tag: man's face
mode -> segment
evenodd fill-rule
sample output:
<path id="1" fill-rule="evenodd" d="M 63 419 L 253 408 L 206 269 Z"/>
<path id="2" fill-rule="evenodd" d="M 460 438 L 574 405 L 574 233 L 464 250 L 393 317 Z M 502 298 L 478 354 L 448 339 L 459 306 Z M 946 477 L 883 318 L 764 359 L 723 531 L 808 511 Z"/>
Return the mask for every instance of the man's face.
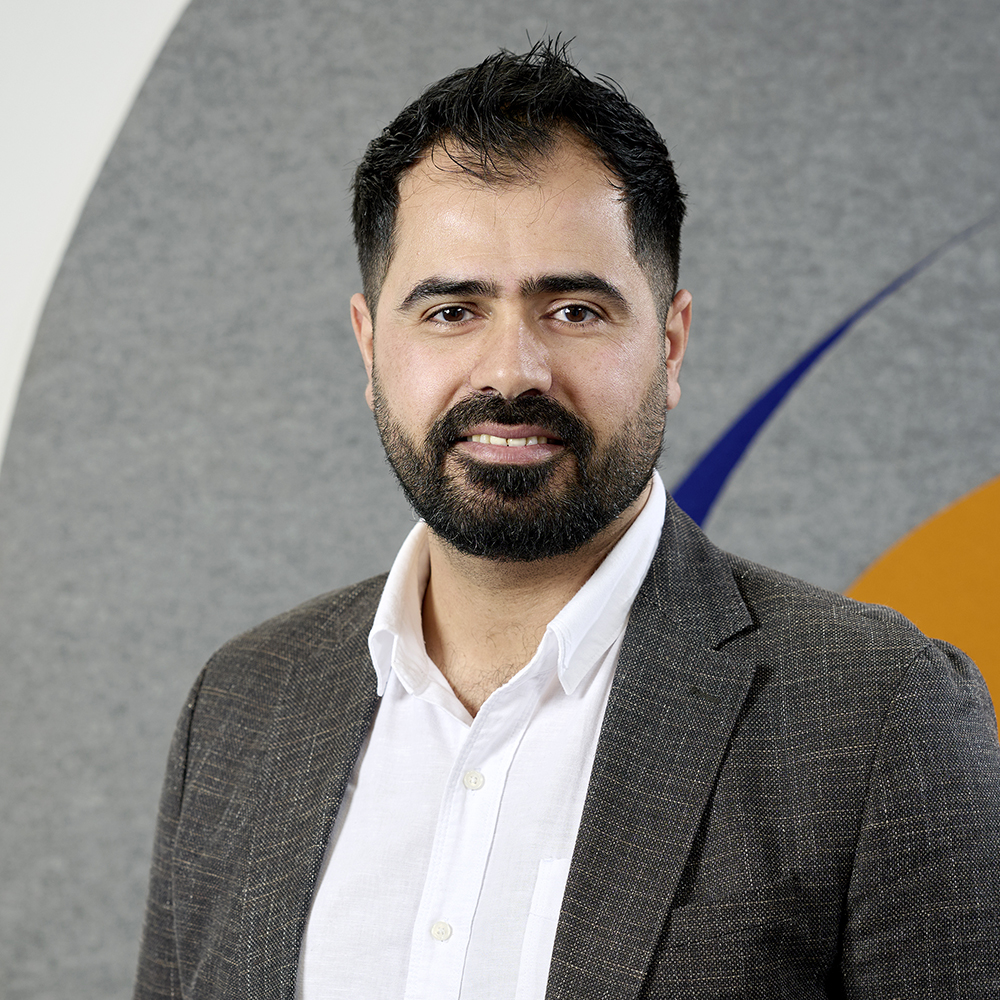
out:
<path id="1" fill-rule="evenodd" d="M 539 165 L 534 178 L 519 184 L 490 185 L 463 173 L 441 152 L 414 165 L 401 182 L 394 255 L 381 291 L 375 328 L 362 295 L 352 299 L 352 320 L 370 377 L 368 396 L 390 461 L 410 501 L 438 535 L 465 553 L 497 560 L 535 560 L 574 551 L 625 512 L 639 510 L 660 447 L 665 413 L 680 396 L 676 382 L 690 321 L 690 295 L 679 291 L 663 329 L 647 279 L 633 256 L 625 211 L 606 171 L 586 149 L 567 141 Z"/>

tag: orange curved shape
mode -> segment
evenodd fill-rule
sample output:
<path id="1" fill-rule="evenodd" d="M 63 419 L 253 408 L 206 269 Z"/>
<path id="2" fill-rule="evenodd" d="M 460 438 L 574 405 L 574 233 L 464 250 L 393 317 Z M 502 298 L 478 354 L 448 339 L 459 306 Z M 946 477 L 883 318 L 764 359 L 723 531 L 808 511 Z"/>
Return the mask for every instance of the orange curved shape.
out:
<path id="1" fill-rule="evenodd" d="M 1000 705 L 1000 475 L 925 521 L 877 560 L 849 589 L 846 595 L 859 600 L 889 605 L 903 613 L 928 635 L 947 640 L 965 651 L 976 661 L 990 689 L 994 705 Z"/>

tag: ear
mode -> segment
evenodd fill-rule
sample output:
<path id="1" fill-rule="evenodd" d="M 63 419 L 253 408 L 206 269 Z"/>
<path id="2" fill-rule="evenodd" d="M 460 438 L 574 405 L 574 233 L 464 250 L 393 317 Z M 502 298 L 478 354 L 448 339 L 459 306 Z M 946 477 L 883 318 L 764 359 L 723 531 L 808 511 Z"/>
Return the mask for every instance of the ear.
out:
<path id="1" fill-rule="evenodd" d="M 368 381 L 365 393 L 369 408 L 373 408 L 372 384 L 373 356 L 373 324 L 370 312 L 365 297 L 360 293 L 355 293 L 350 300 L 351 322 L 367 373 Z"/>
<path id="2" fill-rule="evenodd" d="M 680 398 L 679 373 L 687 344 L 692 315 L 692 296 L 687 290 L 681 289 L 676 293 L 669 310 L 665 326 L 665 353 L 669 387 L 667 408 L 671 409 L 676 406 Z"/>

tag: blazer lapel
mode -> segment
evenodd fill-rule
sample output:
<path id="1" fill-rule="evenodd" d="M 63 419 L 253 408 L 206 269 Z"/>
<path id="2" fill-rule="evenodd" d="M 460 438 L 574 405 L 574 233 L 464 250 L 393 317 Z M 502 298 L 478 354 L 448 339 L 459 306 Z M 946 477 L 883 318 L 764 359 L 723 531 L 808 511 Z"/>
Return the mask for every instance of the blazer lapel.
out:
<path id="1" fill-rule="evenodd" d="M 670 502 L 659 549 L 631 613 L 606 712 L 564 898 L 546 994 L 549 1000 L 589 997 L 625 1000 L 639 993 L 751 681 L 755 665 L 718 651 L 727 639 L 754 627 L 725 559 Z"/>
<path id="2" fill-rule="evenodd" d="M 298 969 L 299 949 L 329 833 L 378 703 L 374 675 L 366 642 L 370 626 L 359 630 L 342 648 L 325 652 L 291 669 L 259 769 L 246 864 L 240 940 L 244 980 L 235 996 L 293 1000 Z"/>

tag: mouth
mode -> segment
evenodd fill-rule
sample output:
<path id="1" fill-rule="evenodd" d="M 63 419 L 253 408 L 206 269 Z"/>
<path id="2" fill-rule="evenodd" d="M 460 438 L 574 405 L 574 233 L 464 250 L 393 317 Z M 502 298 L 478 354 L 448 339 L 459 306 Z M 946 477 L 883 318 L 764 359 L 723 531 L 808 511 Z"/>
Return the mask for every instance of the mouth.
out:
<path id="1" fill-rule="evenodd" d="M 547 461 L 563 450 L 563 441 L 546 428 L 539 426 L 523 425 L 481 424 L 468 429 L 470 432 L 458 437 L 455 443 L 459 450 L 471 458 L 490 463 L 529 463 Z"/>
<path id="2" fill-rule="evenodd" d="M 461 440 L 477 443 L 512 448 L 518 448 L 528 446 L 552 444 L 562 444 L 558 439 L 540 435 L 534 435 L 523 437 L 501 437 L 488 434 L 475 434 Z"/>

